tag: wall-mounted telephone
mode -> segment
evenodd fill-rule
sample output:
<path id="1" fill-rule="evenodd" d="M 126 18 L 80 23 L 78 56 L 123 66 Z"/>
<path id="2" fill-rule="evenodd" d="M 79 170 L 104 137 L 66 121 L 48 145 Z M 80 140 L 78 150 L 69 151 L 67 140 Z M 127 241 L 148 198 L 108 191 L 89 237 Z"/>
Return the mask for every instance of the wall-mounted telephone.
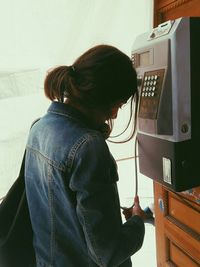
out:
<path id="1" fill-rule="evenodd" d="M 138 132 L 137 136 L 138 140 L 139 164 L 141 173 L 159 182 L 175 191 L 182 191 L 200 185 L 200 113 L 198 110 L 200 107 L 200 17 L 191 18 L 187 17 L 178 19 L 161 24 L 150 32 L 140 35 L 136 39 L 132 49 L 132 61 L 138 75 L 138 78 L 143 80 L 140 87 L 140 102 L 138 116 Z"/>

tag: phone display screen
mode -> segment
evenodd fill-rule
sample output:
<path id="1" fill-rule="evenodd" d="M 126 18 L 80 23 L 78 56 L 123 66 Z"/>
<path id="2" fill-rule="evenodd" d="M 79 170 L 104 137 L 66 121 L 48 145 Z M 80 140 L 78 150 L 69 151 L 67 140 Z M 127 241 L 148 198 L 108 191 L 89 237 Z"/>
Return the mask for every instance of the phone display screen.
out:
<path id="1" fill-rule="evenodd" d="M 140 67 L 144 67 L 150 65 L 150 52 L 148 51 L 146 52 L 142 52 L 144 53 L 139 54 L 139 65 Z"/>

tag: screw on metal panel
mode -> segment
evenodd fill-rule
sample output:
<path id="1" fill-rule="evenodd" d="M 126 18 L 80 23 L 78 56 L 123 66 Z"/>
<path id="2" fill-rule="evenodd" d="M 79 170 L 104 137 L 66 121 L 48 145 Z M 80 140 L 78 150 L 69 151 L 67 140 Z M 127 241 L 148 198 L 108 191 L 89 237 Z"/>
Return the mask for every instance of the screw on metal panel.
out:
<path id="1" fill-rule="evenodd" d="M 183 133 L 187 133 L 189 129 L 189 126 L 187 124 L 183 124 L 181 128 L 181 132 Z"/>
<path id="2" fill-rule="evenodd" d="M 188 161 L 187 160 L 183 160 L 181 163 L 182 167 L 186 169 L 190 167 L 190 165 Z"/>

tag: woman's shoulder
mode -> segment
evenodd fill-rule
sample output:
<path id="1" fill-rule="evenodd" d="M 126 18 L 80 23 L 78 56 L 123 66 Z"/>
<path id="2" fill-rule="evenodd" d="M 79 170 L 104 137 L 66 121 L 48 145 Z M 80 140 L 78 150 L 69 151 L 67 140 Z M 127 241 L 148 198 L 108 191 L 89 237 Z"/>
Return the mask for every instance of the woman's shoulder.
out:
<path id="1" fill-rule="evenodd" d="M 93 147 L 97 150 L 101 149 L 108 150 L 108 147 L 106 142 L 101 132 L 100 132 L 96 130 L 88 129 L 83 133 L 77 141 L 77 143 L 79 143 L 83 145 L 83 147 Z"/>

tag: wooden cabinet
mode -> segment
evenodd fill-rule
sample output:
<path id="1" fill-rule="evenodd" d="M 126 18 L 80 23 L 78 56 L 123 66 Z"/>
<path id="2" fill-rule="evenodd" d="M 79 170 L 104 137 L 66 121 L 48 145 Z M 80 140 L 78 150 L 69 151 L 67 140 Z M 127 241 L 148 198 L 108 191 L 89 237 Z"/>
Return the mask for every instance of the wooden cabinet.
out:
<path id="1" fill-rule="evenodd" d="M 191 189 L 185 192 L 179 193 L 174 193 L 170 191 L 163 186 L 155 182 L 154 183 L 155 219 L 156 233 L 157 267 L 200 267 L 200 187 Z M 200 0 L 154 0 L 154 27 L 161 23 L 168 20 L 186 16 L 200 16 Z M 198 177 L 200 180 L 200 171 Z"/>
<path id="2" fill-rule="evenodd" d="M 200 206 L 197 201 L 194 197 L 190 196 L 190 201 L 186 196 L 185 198 L 186 193 L 177 194 L 172 192 L 168 190 L 164 187 L 154 182 L 154 191 L 156 220 L 156 235 L 157 257 L 157 266 L 162 267 L 167 266 L 190 267 L 196 266 L 194 267 L 200 266 Z"/>

